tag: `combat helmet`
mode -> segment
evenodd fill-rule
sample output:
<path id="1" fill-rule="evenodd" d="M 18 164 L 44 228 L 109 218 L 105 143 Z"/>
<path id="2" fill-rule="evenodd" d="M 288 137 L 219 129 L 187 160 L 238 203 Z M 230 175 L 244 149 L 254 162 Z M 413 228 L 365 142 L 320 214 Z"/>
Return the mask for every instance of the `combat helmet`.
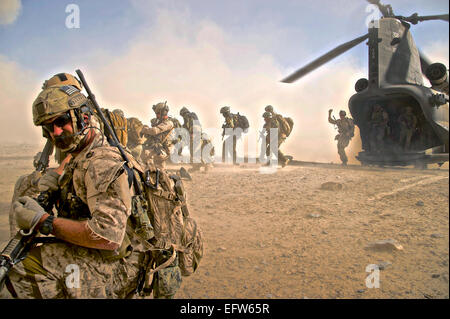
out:
<path id="1" fill-rule="evenodd" d="M 70 85 L 75 87 L 79 90 L 81 91 L 82 89 L 82 85 L 80 81 L 74 76 L 70 74 L 66 73 L 58 73 L 43 83 L 42 89 L 45 89 L 51 86 L 58 85 Z"/>
<path id="2" fill-rule="evenodd" d="M 43 136 L 48 138 L 50 137 L 48 129 L 45 127 L 44 123 L 49 120 L 67 114 L 67 120 L 72 122 L 74 137 L 72 143 L 64 147 L 60 147 L 61 151 L 66 152 L 70 152 L 76 149 L 80 142 L 84 137 L 83 131 L 85 127 L 85 125 L 81 115 L 84 113 L 92 114 L 89 105 L 89 100 L 78 90 L 75 87 L 67 85 L 68 86 L 51 86 L 43 90 L 34 101 L 32 107 L 33 121 L 35 126 L 43 126 Z"/>
<path id="3" fill-rule="evenodd" d="M 179 113 L 182 117 L 185 113 L 186 114 L 190 112 L 189 111 L 186 107 L 182 107 Z"/>
<path id="4" fill-rule="evenodd" d="M 225 106 L 221 108 L 220 111 L 221 114 L 228 113 L 230 113 L 230 108 L 229 106 Z"/>
<path id="5" fill-rule="evenodd" d="M 270 113 L 274 112 L 273 107 L 272 105 L 268 105 L 265 107 L 265 111 L 268 112 L 272 112 Z"/>
<path id="6" fill-rule="evenodd" d="M 266 118 L 270 119 L 274 116 L 271 115 L 273 114 L 268 111 L 267 111 L 263 113 L 263 118 L 266 119 Z"/>
<path id="7" fill-rule="evenodd" d="M 155 113 L 158 114 L 162 113 L 167 114 L 169 110 L 169 108 L 167 104 L 167 100 L 166 102 L 161 102 L 154 105 L 153 106 L 152 108 Z"/>

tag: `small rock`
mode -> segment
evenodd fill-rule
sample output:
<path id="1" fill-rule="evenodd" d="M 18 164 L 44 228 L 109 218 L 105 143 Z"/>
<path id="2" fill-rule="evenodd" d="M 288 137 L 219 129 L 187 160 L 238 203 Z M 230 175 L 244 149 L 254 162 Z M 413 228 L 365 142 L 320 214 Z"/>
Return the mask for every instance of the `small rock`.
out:
<path id="1" fill-rule="evenodd" d="M 308 215 L 309 217 L 314 218 L 318 218 L 322 216 L 318 213 L 312 213 Z"/>
<path id="2" fill-rule="evenodd" d="M 439 278 L 440 276 L 440 274 L 432 274 L 432 276 L 430 277 L 435 278 Z"/>
<path id="3" fill-rule="evenodd" d="M 347 213 L 352 214 L 356 213 L 355 212 L 355 211 L 350 210 L 349 209 Z"/>
<path id="4" fill-rule="evenodd" d="M 420 200 L 416 202 L 416 206 L 424 206 L 424 202 Z"/>
<path id="5" fill-rule="evenodd" d="M 218 252 L 222 252 L 226 251 L 226 248 L 224 247 L 219 247 L 219 249 L 218 247 L 216 251 Z"/>
<path id="6" fill-rule="evenodd" d="M 267 298 L 271 299 L 272 297 L 273 299 L 273 295 L 271 294 L 267 294 L 266 297 Z"/>
<path id="7" fill-rule="evenodd" d="M 328 234 L 328 232 L 324 231 L 322 231 L 322 234 Z"/>
<path id="8" fill-rule="evenodd" d="M 377 210 L 373 211 L 373 214 L 380 214 L 381 212 Z"/>
<path id="9" fill-rule="evenodd" d="M 432 236 L 430 237 L 435 238 L 441 238 L 445 237 L 441 234 L 435 233 L 430 235 Z"/>
<path id="10" fill-rule="evenodd" d="M 392 265 L 392 263 L 388 261 L 384 261 L 386 262 L 382 262 L 377 265 L 380 270 L 384 270 L 388 267 Z"/>
<path id="11" fill-rule="evenodd" d="M 343 188 L 343 185 L 339 183 L 333 182 L 326 182 L 321 185 L 320 189 L 325 190 L 335 191 L 340 190 Z"/>
<path id="12" fill-rule="evenodd" d="M 356 293 L 364 293 L 365 291 L 365 289 L 361 289 L 356 291 L 358 292 Z"/>
<path id="13" fill-rule="evenodd" d="M 389 239 L 385 240 L 381 240 L 374 242 L 370 243 L 365 247 L 369 249 L 380 250 L 391 250 L 389 251 L 396 250 L 403 250 L 403 246 L 393 239 Z"/>

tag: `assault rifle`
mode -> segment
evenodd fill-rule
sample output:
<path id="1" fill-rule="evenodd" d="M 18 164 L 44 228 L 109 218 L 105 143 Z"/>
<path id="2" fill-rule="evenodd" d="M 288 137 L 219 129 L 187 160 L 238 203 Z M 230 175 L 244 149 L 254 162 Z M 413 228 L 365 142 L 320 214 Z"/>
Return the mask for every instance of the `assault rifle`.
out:
<path id="1" fill-rule="evenodd" d="M 46 169 L 49 165 L 49 158 L 52 153 L 53 153 L 53 148 L 54 150 L 53 144 L 50 138 L 47 138 L 47 141 L 36 166 L 36 171 L 42 172 L 46 170 Z"/>
<path id="2" fill-rule="evenodd" d="M 110 136 L 112 141 L 111 146 L 117 147 L 125 163 L 124 167 L 127 172 L 129 185 L 133 185 L 136 194 L 132 198 L 132 215 L 136 218 L 137 227 L 136 231 L 148 239 L 151 239 L 154 235 L 153 228 L 147 215 L 141 213 L 147 204 L 143 192 L 132 167 L 129 159 L 118 139 L 115 131 L 111 127 L 109 123 L 106 119 L 102 111 L 88 85 L 83 74 L 80 70 L 75 70 L 88 95 L 88 98 L 92 103 L 97 113 L 104 125 L 105 129 Z M 150 185 L 154 187 L 158 185 Z"/>
<path id="3" fill-rule="evenodd" d="M 20 262 L 25 258 L 27 254 L 34 244 L 34 238 L 36 237 L 37 231 L 27 236 L 23 235 L 22 231 L 18 231 L 16 234 L 9 242 L 3 250 L 0 255 L 0 292 L 3 288 L 6 280 L 6 276 L 11 268 L 16 264 Z"/>
<path id="4" fill-rule="evenodd" d="M 8 243 L 0 254 L 0 291 L 3 289 L 7 274 L 14 265 L 24 260 L 30 250 L 37 242 L 37 230 L 30 234 L 25 234 L 23 231 L 19 230 L 13 238 Z M 49 158 L 53 151 L 54 147 L 50 138 L 47 138 L 47 141 L 36 166 L 36 171 L 40 172 L 44 172 L 47 168 L 49 164 Z M 52 200 L 50 193 L 46 192 L 42 192 L 38 197 L 37 200 L 42 207 L 47 211 L 51 210 L 53 205 L 51 204 Z"/>

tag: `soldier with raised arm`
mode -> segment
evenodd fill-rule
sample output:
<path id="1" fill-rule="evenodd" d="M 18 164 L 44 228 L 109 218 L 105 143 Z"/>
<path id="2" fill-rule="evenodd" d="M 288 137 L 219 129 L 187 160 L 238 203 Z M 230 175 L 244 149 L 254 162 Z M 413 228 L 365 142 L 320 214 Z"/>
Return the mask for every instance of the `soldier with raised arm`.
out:
<path id="1" fill-rule="evenodd" d="M 334 119 L 331 115 L 334 110 L 330 109 L 328 114 L 328 122 L 332 124 L 337 126 L 338 132 L 339 133 L 335 136 L 335 140 L 337 140 L 337 145 L 338 153 L 342 162 L 342 165 L 347 165 L 348 160 L 347 156 L 345 152 L 345 148 L 349 145 L 350 140 L 354 137 L 354 124 L 351 118 L 346 117 L 346 112 L 342 110 L 339 113 L 339 119 Z"/>

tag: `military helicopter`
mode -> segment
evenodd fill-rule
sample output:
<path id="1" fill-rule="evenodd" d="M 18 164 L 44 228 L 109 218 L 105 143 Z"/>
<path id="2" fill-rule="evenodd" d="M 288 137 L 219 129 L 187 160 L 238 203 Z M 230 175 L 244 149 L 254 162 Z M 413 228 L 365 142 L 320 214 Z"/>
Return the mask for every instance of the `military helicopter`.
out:
<path id="1" fill-rule="evenodd" d="M 449 21 L 449 14 L 428 16 L 420 16 L 416 13 L 408 17 L 394 15 L 391 5 L 382 5 L 379 0 L 368 0 L 368 2 L 377 6 L 383 16 L 378 20 L 372 21 L 366 34 L 337 47 L 285 78 L 280 82 L 291 83 L 366 40 L 369 53 L 368 78 L 359 79 L 355 84 L 355 94 L 349 98 L 348 106 L 355 123 L 359 127 L 363 150 L 355 157 L 364 165 L 393 166 L 404 166 L 413 165 L 420 168 L 426 168 L 428 164 L 436 163 L 440 165 L 449 160 L 449 80 L 446 66 L 440 63 L 432 63 L 417 49 L 410 31 L 411 26 L 423 21 L 432 20 Z M 406 150 L 400 139 L 400 129 L 399 117 L 408 107 L 417 119 L 409 146 Z M 374 110 L 381 107 L 387 116 L 387 124 L 382 139 L 374 143 Z M 430 81 L 431 87 L 424 86 L 422 74 Z"/>

